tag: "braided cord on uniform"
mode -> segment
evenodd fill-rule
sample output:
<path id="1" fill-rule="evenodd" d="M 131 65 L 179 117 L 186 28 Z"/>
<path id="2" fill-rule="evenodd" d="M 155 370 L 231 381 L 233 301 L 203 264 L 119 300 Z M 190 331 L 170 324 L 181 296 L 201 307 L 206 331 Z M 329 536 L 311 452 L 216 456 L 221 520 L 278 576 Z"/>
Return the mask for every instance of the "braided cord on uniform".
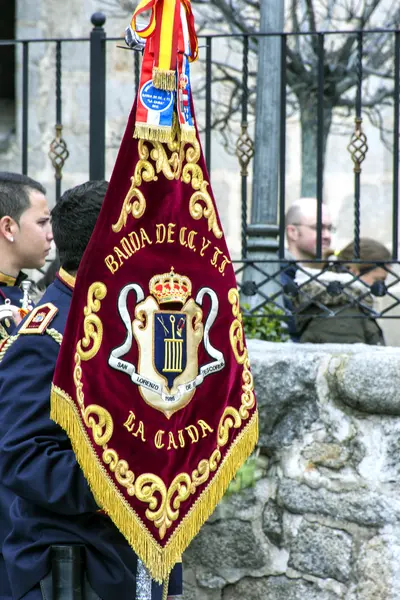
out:
<path id="1" fill-rule="evenodd" d="M 19 336 L 17 335 L 13 336 L 11 336 L 7 338 L 3 345 L 0 346 L 0 364 L 3 359 L 7 350 L 16 340 Z"/>
<path id="2" fill-rule="evenodd" d="M 46 333 L 52 337 L 60 346 L 61 344 L 63 339 L 63 335 L 55 329 L 54 328 L 50 328 L 46 330 Z"/>

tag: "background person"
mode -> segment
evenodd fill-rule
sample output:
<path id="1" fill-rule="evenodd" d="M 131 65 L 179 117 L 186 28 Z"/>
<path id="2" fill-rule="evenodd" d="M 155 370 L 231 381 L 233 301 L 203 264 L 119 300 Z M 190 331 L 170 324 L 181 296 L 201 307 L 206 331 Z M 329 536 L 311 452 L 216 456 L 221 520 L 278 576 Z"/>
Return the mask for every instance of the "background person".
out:
<path id="1" fill-rule="evenodd" d="M 51 595 L 54 583 L 51 561 L 55 556 L 52 546 L 68 546 L 71 551 L 84 544 L 86 572 L 81 581 L 74 583 L 65 576 L 62 592 L 65 598 L 79 597 L 83 600 L 109 600 L 135 598 L 136 578 L 138 563 L 136 554 L 108 516 L 100 511 L 77 461 L 66 433 L 50 417 L 50 397 L 51 385 L 75 283 L 75 275 L 95 225 L 107 188 L 107 182 L 89 182 L 64 193 L 52 212 L 55 243 L 59 253 L 61 267 L 54 283 L 47 288 L 40 305 L 29 314 L 18 330 L 18 337 L 7 350 L 0 366 L 0 485 L 2 536 L 1 543 L 14 599 L 41 600 Z M 181 564 L 171 573 L 170 592 L 177 594 L 181 593 Z M 162 586 L 153 583 L 152 600 L 162 600 Z M 57 564 L 62 571 L 64 564 L 61 560 Z M 1 599 L 11 599 L 11 594 Z"/>
<path id="2" fill-rule="evenodd" d="M 27 277 L 22 273 L 22 269 L 35 269 L 43 267 L 51 247 L 51 243 L 53 238 L 50 220 L 50 213 L 45 194 L 45 189 L 41 184 L 26 176 L 15 173 L 0 172 L 0 341 L 9 335 L 21 319 L 19 312 L 23 295 L 21 283 Z M 6 305 L 12 310 L 12 317 L 1 318 L 1 309 Z"/>
<path id="3" fill-rule="evenodd" d="M 285 252 L 286 261 L 282 266 L 280 278 L 284 291 L 284 307 L 289 313 L 293 313 L 294 309 L 292 296 L 298 292 L 295 283 L 295 279 L 298 265 L 295 261 L 307 261 L 316 259 L 317 249 L 317 199 L 312 197 L 305 197 L 299 199 L 292 204 L 286 213 L 285 226 L 287 246 Z M 329 210 L 326 205 L 322 205 L 322 253 L 324 257 L 330 253 L 332 239 L 333 227 Z M 289 316 L 286 321 L 290 337 L 293 342 L 299 342 L 300 336 L 297 330 L 296 320 L 294 316 Z"/>
<path id="4" fill-rule="evenodd" d="M 317 198 L 300 198 L 291 205 L 286 214 L 286 221 L 287 257 L 293 260 L 302 261 L 312 260 L 316 259 L 317 249 Z M 327 206 L 323 204 L 321 224 L 322 234 L 321 240 L 322 246 L 322 256 L 324 257 L 331 248 L 333 228 L 330 212 Z"/>
<path id="5" fill-rule="evenodd" d="M 391 260 L 391 254 L 384 245 L 370 238 L 359 238 L 360 260 L 367 263 L 359 264 L 354 262 L 354 241 L 347 245 L 337 256 L 338 260 L 348 262 L 343 266 L 336 266 L 341 272 L 309 270 L 305 273 L 299 270 L 296 274 L 296 282 L 299 286 L 299 294 L 294 303 L 299 312 L 296 320 L 301 343 L 363 343 L 371 345 L 385 345 L 383 333 L 376 320 L 377 314 L 374 308 L 374 297 L 370 292 L 370 287 L 377 282 L 385 282 L 388 274 L 384 264 Z M 327 316 L 333 312 L 336 316 Z"/>

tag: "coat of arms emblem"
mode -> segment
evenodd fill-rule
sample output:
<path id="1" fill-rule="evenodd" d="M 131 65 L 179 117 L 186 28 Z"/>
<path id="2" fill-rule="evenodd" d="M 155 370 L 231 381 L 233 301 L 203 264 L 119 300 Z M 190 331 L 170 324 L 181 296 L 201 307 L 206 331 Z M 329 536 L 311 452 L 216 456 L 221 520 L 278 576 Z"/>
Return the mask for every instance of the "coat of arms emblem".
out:
<path id="1" fill-rule="evenodd" d="M 210 341 L 210 332 L 218 313 L 218 297 L 213 289 L 206 287 L 201 288 L 193 300 L 192 285 L 188 277 L 177 274 L 172 266 L 170 272 L 152 277 L 149 283 L 149 294 L 145 299 L 143 289 L 136 283 L 126 285 L 119 294 L 118 309 L 126 330 L 126 338 L 123 344 L 111 352 L 108 364 L 113 368 L 128 374 L 134 384 L 138 385 L 140 393 L 145 402 L 154 408 L 161 411 L 168 417 L 188 404 L 194 396 L 196 389 L 203 381 L 205 377 L 222 369 L 225 363 L 222 352 L 213 347 Z M 134 365 L 123 358 L 130 350 L 135 339 L 138 349 L 138 364 Z M 199 346 L 202 342 L 212 361 L 204 365 L 199 365 L 198 356 Z M 137 294 L 133 321 L 127 307 L 128 294 L 133 291 Z M 205 295 L 210 297 L 211 306 L 205 319 L 202 306 Z"/>

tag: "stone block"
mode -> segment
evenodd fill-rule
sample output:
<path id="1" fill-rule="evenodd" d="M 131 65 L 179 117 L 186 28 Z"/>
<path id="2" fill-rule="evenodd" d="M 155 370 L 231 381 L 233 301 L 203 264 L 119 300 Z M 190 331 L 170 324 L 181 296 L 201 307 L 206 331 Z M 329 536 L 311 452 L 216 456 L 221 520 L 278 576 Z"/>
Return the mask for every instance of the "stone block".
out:
<path id="1" fill-rule="evenodd" d="M 396 349 L 389 349 L 379 352 L 371 352 L 366 348 L 362 347 L 359 352 L 349 355 L 343 355 L 340 359 L 333 358 L 327 372 L 327 378 L 333 401 L 337 400 L 358 411 L 375 414 L 400 416 L 400 372 L 398 367 L 400 358 L 400 351 Z"/>
<path id="2" fill-rule="evenodd" d="M 185 554 L 185 563 L 196 570 L 196 578 L 202 580 L 204 586 L 204 579 L 216 576 L 224 578 L 228 581 L 237 579 L 255 570 L 265 568 L 268 558 L 263 551 L 250 523 L 232 519 L 219 521 L 211 524 L 206 523 L 198 535 L 194 538 Z"/>
<path id="3" fill-rule="evenodd" d="M 259 578 L 244 578 L 236 584 L 227 586 L 223 591 L 222 600 L 338 600 L 338 596 L 331 591 L 324 590 L 314 583 L 305 581 L 300 579 L 296 580 L 292 580 L 285 577 L 263 577 Z"/>
<path id="4" fill-rule="evenodd" d="M 320 465 L 332 469 L 339 469 L 345 466 L 348 462 L 350 453 L 347 448 L 338 444 L 332 443 L 313 442 L 313 443 L 307 446 L 302 452 L 303 457 L 312 465 Z"/>
<path id="5" fill-rule="evenodd" d="M 396 523 L 400 518 L 400 501 L 396 492 L 392 495 L 379 493 L 363 488 L 348 492 L 332 492 L 324 488 L 312 489 L 293 480 L 284 479 L 280 484 L 278 492 L 278 502 L 285 509 L 298 514 L 312 513 L 327 516 L 338 520 L 345 521 L 362 526 L 371 526 L 380 527 L 390 523 Z"/>
<path id="6" fill-rule="evenodd" d="M 283 531 L 282 522 L 282 509 L 273 502 L 269 501 L 264 508 L 262 520 L 262 525 L 264 533 L 272 543 L 281 547 Z"/>
<path id="7" fill-rule="evenodd" d="M 263 354 L 258 353 L 260 347 L 253 339 L 249 344 L 249 351 L 260 415 L 260 436 L 259 445 L 270 450 L 289 444 L 303 435 L 319 418 L 318 398 L 316 386 L 316 380 L 318 371 L 319 357 L 314 354 L 293 352 L 288 343 L 286 352 L 281 350 L 276 354 L 269 352 L 265 353 L 265 341 Z M 279 344 L 270 344 L 275 347 Z"/>
<path id="8" fill-rule="evenodd" d="M 296 537 L 293 541 L 291 546 L 289 562 L 289 566 L 301 572 L 307 573 L 316 577 L 325 578 L 331 578 L 341 582 L 346 582 L 349 578 L 351 570 L 351 561 L 352 539 L 350 535 L 340 530 L 324 526 L 317 523 L 303 522 Z"/>

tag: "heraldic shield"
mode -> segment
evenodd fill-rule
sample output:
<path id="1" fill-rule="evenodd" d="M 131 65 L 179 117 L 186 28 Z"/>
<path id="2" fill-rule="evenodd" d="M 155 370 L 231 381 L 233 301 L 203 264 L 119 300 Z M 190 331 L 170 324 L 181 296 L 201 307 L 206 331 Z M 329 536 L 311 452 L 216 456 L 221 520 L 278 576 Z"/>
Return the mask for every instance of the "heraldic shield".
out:
<path id="1" fill-rule="evenodd" d="M 202 288 L 197 295 L 197 302 L 192 298 L 187 299 L 191 293 L 192 285 L 190 279 L 175 273 L 172 266 L 170 272 L 154 276 L 149 283 L 150 295 L 140 302 L 144 295 L 142 288 L 137 284 L 129 284 L 121 290 L 118 303 L 120 316 L 125 326 L 127 335 L 124 343 L 112 351 L 109 358 L 109 366 L 130 375 L 132 382 L 138 385 L 141 396 L 148 405 L 164 413 L 167 418 L 190 403 L 198 387 L 207 375 L 220 371 L 225 365 L 224 354 L 210 344 L 209 334 L 218 312 L 218 301 L 217 294 L 209 288 Z M 198 348 L 203 339 L 207 354 L 215 360 L 199 367 L 198 358 Z M 204 329 L 202 308 L 200 304 L 206 294 L 211 299 L 211 309 L 206 321 L 206 334 Z M 135 317 L 132 323 L 128 310 L 128 294 L 135 290 L 138 303 L 135 308 Z M 138 347 L 138 366 L 122 359 L 131 349 L 135 340 Z M 182 310 L 161 310 L 163 306 L 175 306 L 183 303 Z"/>

